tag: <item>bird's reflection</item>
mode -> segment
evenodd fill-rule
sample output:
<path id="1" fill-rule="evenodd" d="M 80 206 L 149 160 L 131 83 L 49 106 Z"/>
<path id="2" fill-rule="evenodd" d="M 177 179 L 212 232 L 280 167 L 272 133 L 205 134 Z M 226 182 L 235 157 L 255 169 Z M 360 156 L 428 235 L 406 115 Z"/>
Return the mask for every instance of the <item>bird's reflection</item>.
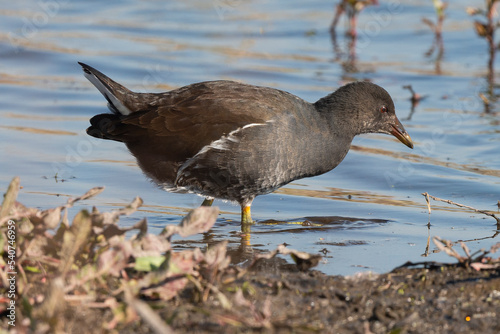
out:
<path id="1" fill-rule="evenodd" d="M 408 89 L 412 95 L 411 95 L 410 99 L 411 105 L 411 109 L 410 113 L 408 117 L 401 119 L 407 121 L 411 120 L 412 117 L 416 110 L 416 108 L 419 104 L 421 100 L 425 98 L 425 96 L 422 96 L 414 91 L 412 85 L 407 85 L 403 86 L 404 89 Z"/>
<path id="2" fill-rule="evenodd" d="M 435 31 L 435 36 L 430 48 L 425 52 L 425 57 L 430 58 L 435 54 L 434 62 L 435 66 L 435 74 L 440 75 L 442 74 L 441 64 L 444 54 L 444 44 L 441 32 L 439 31 Z"/>
<path id="3" fill-rule="evenodd" d="M 334 60 L 341 63 L 344 74 L 359 72 L 356 63 L 357 22 L 358 14 L 366 7 L 372 5 L 378 5 L 378 0 L 342 0 L 335 6 L 335 14 L 332 22 L 330 26 L 330 32 L 333 49 L 335 57 Z M 343 51 L 338 42 L 336 29 L 340 19 L 344 13 L 347 17 L 347 21 L 348 27 L 345 34 L 347 51 Z"/>
<path id="4" fill-rule="evenodd" d="M 422 22 L 427 25 L 433 31 L 434 35 L 434 39 L 430 48 L 424 55 L 429 58 L 436 52 L 435 65 L 435 73 L 439 75 L 441 74 L 441 61 L 443 57 L 444 53 L 444 45 L 442 36 L 443 24 L 445 17 L 445 11 L 449 5 L 445 2 L 439 1 L 433 1 L 433 3 L 436 13 L 437 18 L 435 23 L 427 18 L 422 18 Z"/>
<path id="5" fill-rule="evenodd" d="M 304 217 L 288 221 L 266 220 L 257 222 L 251 225 L 250 224 L 244 225 L 237 229 L 234 221 L 223 221 L 219 220 L 211 230 L 202 234 L 201 240 L 178 240 L 174 241 L 175 246 L 181 248 L 185 247 L 190 248 L 197 245 L 204 251 L 222 240 L 229 240 L 227 248 L 227 255 L 229 255 L 233 264 L 244 267 L 253 262 L 256 254 L 270 252 L 276 245 L 274 244 L 270 246 L 258 243 L 258 235 L 269 234 L 276 235 L 277 243 L 287 245 L 285 241 L 290 241 L 290 235 L 303 233 L 346 229 L 361 228 L 377 225 L 382 225 L 388 223 L 388 220 L 382 219 L 371 219 L 351 217 L 331 216 L 315 216 L 313 217 Z M 265 261 L 260 265 L 262 270 L 275 271 L 291 264 L 279 258 L 275 258 Z M 338 242 L 324 242 L 320 244 L 326 247 L 333 246 L 337 247 L 351 245 Z M 236 228 L 230 232 L 221 232 L 220 228 L 225 229 L 225 226 L 233 226 Z M 330 252 L 327 248 L 323 248 L 324 253 Z"/>
<path id="6" fill-rule="evenodd" d="M 497 9 L 498 1 L 486 1 L 486 8 L 482 9 L 470 7 L 467 8 L 467 13 L 472 16 L 477 16 L 481 19 L 474 20 L 474 28 L 478 36 L 485 39 L 488 45 L 488 50 L 487 73 L 486 77 L 487 87 L 486 91 L 481 93 L 480 97 L 484 105 L 484 113 L 492 113 L 494 103 L 497 102 L 500 95 L 497 91 L 498 91 L 500 87 L 495 84 L 494 67 L 496 52 L 498 47 L 495 42 L 494 34 L 496 29 L 500 26 L 500 21 L 496 20 L 497 14 Z"/>

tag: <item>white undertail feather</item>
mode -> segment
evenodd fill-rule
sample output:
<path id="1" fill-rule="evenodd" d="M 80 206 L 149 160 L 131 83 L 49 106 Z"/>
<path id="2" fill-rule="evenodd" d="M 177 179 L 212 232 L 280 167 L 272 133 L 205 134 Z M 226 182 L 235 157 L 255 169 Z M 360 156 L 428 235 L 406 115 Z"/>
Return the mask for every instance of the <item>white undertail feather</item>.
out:
<path id="1" fill-rule="evenodd" d="M 112 106 L 110 106 L 110 109 L 118 112 L 123 115 L 128 115 L 132 112 L 109 90 L 107 88 L 96 76 L 84 70 L 84 76 L 99 90 Z"/>

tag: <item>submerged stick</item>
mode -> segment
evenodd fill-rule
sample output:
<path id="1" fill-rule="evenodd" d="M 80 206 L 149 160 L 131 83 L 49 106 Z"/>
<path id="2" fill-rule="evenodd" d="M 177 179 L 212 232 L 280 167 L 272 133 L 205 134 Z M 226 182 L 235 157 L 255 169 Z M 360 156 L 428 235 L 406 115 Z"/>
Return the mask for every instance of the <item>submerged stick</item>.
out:
<path id="1" fill-rule="evenodd" d="M 432 210 L 431 209 L 429 197 L 429 194 L 426 192 L 421 194 L 424 195 L 426 200 L 427 205 L 429 214 L 430 215 Z"/>
<path id="2" fill-rule="evenodd" d="M 466 208 L 474 211 L 480 213 L 484 214 L 493 218 L 497 221 L 497 225 L 500 225 L 500 218 L 499 218 L 494 214 L 484 210 L 480 210 L 473 207 L 458 203 L 454 202 L 450 200 L 443 199 L 430 195 L 426 192 L 421 194 L 426 197 L 426 199 L 429 211 L 429 215 L 431 213 L 430 204 L 428 199 L 429 197 L 437 201 L 439 201 L 458 206 L 459 207 Z"/>

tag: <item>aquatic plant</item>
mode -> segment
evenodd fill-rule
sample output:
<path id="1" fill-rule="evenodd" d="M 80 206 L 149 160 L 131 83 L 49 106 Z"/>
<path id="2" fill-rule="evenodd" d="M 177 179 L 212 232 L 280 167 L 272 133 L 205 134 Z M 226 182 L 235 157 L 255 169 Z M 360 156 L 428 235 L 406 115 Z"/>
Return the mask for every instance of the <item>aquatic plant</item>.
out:
<path id="1" fill-rule="evenodd" d="M 487 82 L 488 80 L 488 94 L 491 99 L 496 99 L 493 92 L 494 80 L 494 62 L 497 49 L 500 45 L 495 45 L 495 31 L 500 25 L 500 21 L 494 19 L 497 14 L 496 8 L 500 0 L 486 0 L 486 9 L 484 9 L 469 7 L 466 10 L 469 15 L 474 16 L 482 16 L 486 20 L 475 20 L 473 25 L 478 36 L 487 40 L 489 52 Z M 481 97 L 485 104 L 486 112 L 489 112 L 490 100 L 483 95 Z"/>
<path id="2" fill-rule="evenodd" d="M 378 5 L 378 0 L 342 0 L 337 4 L 334 18 L 330 27 L 330 32 L 334 33 L 339 20 L 341 16 L 345 13 L 348 18 L 349 29 L 347 33 L 351 36 L 355 37 L 357 33 L 356 31 L 357 19 L 358 14 L 366 7 L 372 5 Z"/>
<path id="3" fill-rule="evenodd" d="M 341 59 L 343 54 L 338 47 L 336 36 L 336 27 L 342 15 L 346 14 L 348 21 L 348 29 L 345 34 L 349 37 L 347 43 L 348 45 L 347 60 L 342 62 L 342 67 L 346 73 L 354 73 L 358 71 L 355 63 L 356 55 L 355 48 L 356 50 L 357 30 L 357 15 L 366 7 L 372 5 L 378 5 L 378 0 L 342 0 L 335 6 L 335 15 L 330 27 L 330 32 L 333 48 L 336 55 L 336 60 Z"/>
<path id="4" fill-rule="evenodd" d="M 437 74 L 441 74 L 441 68 L 440 64 L 444 53 L 444 45 L 442 36 L 442 32 L 443 24 L 445 17 L 445 10 L 449 4 L 440 0 L 432 0 L 435 10 L 437 16 L 436 23 L 426 17 L 422 18 L 422 22 L 430 27 L 434 34 L 434 39 L 432 44 L 428 51 L 424 54 L 429 58 L 434 52 L 437 48 L 437 53 L 435 63 L 435 69 Z"/>

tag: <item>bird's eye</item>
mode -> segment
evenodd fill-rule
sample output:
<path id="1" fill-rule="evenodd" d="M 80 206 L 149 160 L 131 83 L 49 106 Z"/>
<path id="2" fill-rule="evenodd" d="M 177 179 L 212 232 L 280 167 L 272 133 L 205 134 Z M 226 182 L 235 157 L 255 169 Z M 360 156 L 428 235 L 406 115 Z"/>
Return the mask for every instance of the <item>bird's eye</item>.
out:
<path id="1" fill-rule="evenodd" d="M 385 113 L 388 112 L 388 109 L 385 105 L 380 107 L 380 111 L 381 113 Z"/>

